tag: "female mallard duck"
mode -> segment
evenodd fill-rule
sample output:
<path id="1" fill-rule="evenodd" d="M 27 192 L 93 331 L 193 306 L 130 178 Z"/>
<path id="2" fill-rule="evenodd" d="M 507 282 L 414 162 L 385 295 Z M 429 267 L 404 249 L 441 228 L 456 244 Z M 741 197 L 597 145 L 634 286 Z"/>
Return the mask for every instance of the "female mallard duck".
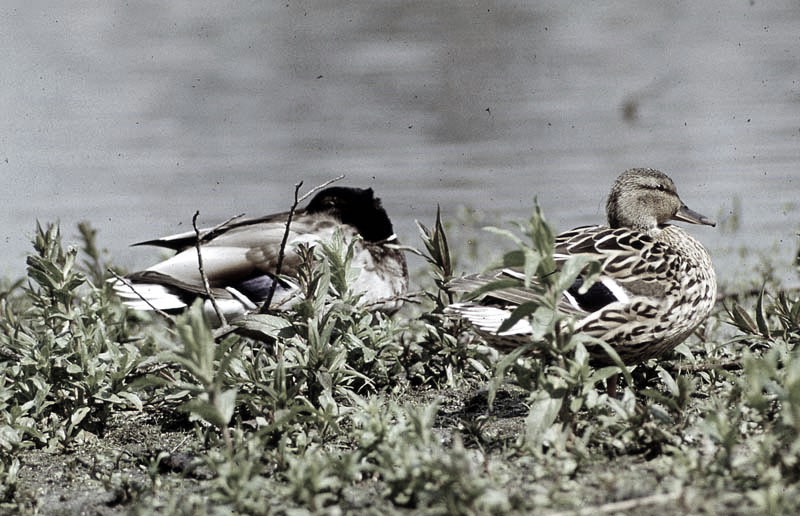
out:
<path id="1" fill-rule="evenodd" d="M 572 316 L 575 330 L 600 339 L 612 346 L 626 364 L 634 364 L 667 353 L 689 336 L 710 314 L 716 299 L 716 279 L 710 256 L 702 245 L 682 229 L 667 222 L 671 220 L 714 226 L 714 221 L 689 209 L 679 198 L 672 180 L 659 170 L 637 168 L 626 171 L 618 177 L 611 190 L 606 207 L 609 226 L 585 226 L 568 231 L 556 237 L 554 257 L 557 265 L 571 256 L 584 255 L 600 263 L 601 275 L 589 290 L 582 291 L 580 277 L 563 294 L 559 308 Z M 524 319 L 500 334 L 498 330 L 516 304 L 537 299 L 536 290 L 519 288 L 488 292 L 478 303 L 457 303 L 447 310 L 466 319 L 495 346 L 502 350 L 512 349 L 530 338 L 531 327 Z M 501 278 L 523 278 L 522 274 L 512 269 L 502 270 L 464 277 L 451 282 L 455 291 L 470 291 Z M 611 363 L 610 357 L 599 347 L 589 349 L 594 363 L 600 365 Z"/>
<path id="2" fill-rule="evenodd" d="M 361 294 L 359 301 L 363 306 L 373 306 L 390 313 L 398 310 L 408 286 L 408 273 L 404 254 L 397 246 L 397 239 L 390 220 L 379 199 L 374 197 L 372 189 L 330 187 L 319 192 L 304 209 L 295 211 L 291 224 L 284 259 L 271 306 L 286 307 L 296 298 L 296 286 L 290 282 L 295 277 L 302 258 L 294 251 L 298 244 L 309 244 L 330 239 L 338 229 L 348 243 L 354 240 L 355 252 L 352 265 L 361 269 L 352 287 L 354 292 Z M 218 305 L 227 318 L 235 317 L 256 309 L 267 297 L 276 279 L 276 268 L 281 245 L 286 229 L 288 213 L 280 213 L 259 218 L 237 221 L 209 230 L 201 230 L 201 248 L 204 271 Z M 172 311 L 184 309 L 197 298 L 207 298 L 198 264 L 195 231 L 133 244 L 158 246 L 176 250 L 177 254 L 145 270 L 127 275 L 124 281 L 115 281 L 114 288 L 127 305 L 135 309 Z M 213 314 L 210 303 L 206 303 L 206 313 Z"/>

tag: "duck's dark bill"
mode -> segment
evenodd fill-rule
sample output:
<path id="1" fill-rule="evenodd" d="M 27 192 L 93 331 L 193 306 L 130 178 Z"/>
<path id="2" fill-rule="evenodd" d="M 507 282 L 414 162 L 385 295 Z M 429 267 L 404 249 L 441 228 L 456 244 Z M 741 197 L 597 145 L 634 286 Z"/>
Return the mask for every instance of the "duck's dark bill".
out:
<path id="1" fill-rule="evenodd" d="M 690 209 L 687 206 L 683 205 L 673 217 L 673 219 L 694 224 L 699 224 L 712 226 L 716 226 L 716 222 L 709 218 Z"/>

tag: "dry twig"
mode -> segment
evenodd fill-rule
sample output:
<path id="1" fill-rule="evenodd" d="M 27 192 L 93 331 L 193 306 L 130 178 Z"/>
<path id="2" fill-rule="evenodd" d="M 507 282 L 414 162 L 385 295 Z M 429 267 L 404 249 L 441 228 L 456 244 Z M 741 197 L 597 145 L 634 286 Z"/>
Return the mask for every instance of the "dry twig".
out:
<path id="1" fill-rule="evenodd" d="M 198 241 L 203 242 L 213 239 L 213 238 L 230 224 L 235 221 L 243 217 L 244 215 L 243 213 L 232 217 L 221 223 L 206 231 L 200 236 L 197 237 Z M 198 234 L 196 226 L 195 228 L 196 235 Z M 197 214 L 194 216 L 197 217 Z"/>
<path id="2" fill-rule="evenodd" d="M 743 363 L 739 360 L 717 363 L 689 364 L 674 364 L 670 366 L 666 364 L 662 367 L 670 373 L 691 372 L 699 372 L 715 370 L 724 370 L 728 371 L 739 370 L 743 368 Z"/>
<path id="3" fill-rule="evenodd" d="M 288 240 L 292 221 L 297 207 L 300 203 L 311 195 L 333 183 L 344 178 L 344 175 L 341 175 L 313 188 L 301 197 L 298 197 L 299 191 L 303 184 L 303 180 L 295 184 L 294 201 L 288 213 L 285 229 L 279 250 L 278 258 L 274 275 L 274 279 L 272 283 L 267 297 L 258 312 L 263 314 L 269 311 L 280 276 L 285 255 L 285 250 Z"/>
<path id="4" fill-rule="evenodd" d="M 198 261 L 198 269 L 201 276 L 206 294 L 211 302 L 213 307 L 222 326 L 227 326 L 227 319 L 217 303 L 216 299 L 211 291 L 210 284 L 204 269 L 201 247 L 201 236 L 196 223 L 199 215 L 199 210 L 195 212 L 195 213 L 192 219 L 193 228 L 196 236 L 195 245 Z"/>
<path id="5" fill-rule="evenodd" d="M 415 292 L 410 292 L 404 295 L 395 296 L 379 299 L 373 302 L 359 306 L 366 310 L 371 310 L 385 304 L 395 301 L 401 301 L 409 303 L 418 304 L 422 302 L 419 300 L 426 296 L 426 292 L 422 291 L 417 291 Z"/>
<path id="6" fill-rule="evenodd" d="M 117 280 L 121 282 L 126 286 L 144 302 L 155 312 L 169 321 L 174 322 L 171 316 L 167 313 L 160 309 L 156 307 L 146 298 L 142 294 L 138 292 L 132 283 L 124 277 L 118 274 L 110 268 L 107 268 L 107 271 Z"/>
<path id="7" fill-rule="evenodd" d="M 573 511 L 567 511 L 551 513 L 547 516 L 584 516 L 606 514 L 612 514 L 637 509 L 648 506 L 657 505 L 672 504 L 683 496 L 682 491 L 678 491 L 670 493 L 658 494 L 603 504 L 603 505 L 588 507 Z"/>

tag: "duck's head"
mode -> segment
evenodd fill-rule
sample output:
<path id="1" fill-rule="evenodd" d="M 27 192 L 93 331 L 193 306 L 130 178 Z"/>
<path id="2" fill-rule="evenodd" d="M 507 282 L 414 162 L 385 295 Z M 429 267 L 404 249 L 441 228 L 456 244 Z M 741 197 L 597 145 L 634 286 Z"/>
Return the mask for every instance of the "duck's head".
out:
<path id="1" fill-rule="evenodd" d="M 363 189 L 348 187 L 329 187 L 316 194 L 306 208 L 306 213 L 324 213 L 356 228 L 360 235 L 368 242 L 376 242 L 388 239 L 394 235 L 392 225 L 387 213 L 382 207 L 380 199 L 375 197 L 372 188 Z"/>
<path id="2" fill-rule="evenodd" d="M 607 202 L 606 208 L 609 226 L 613 228 L 628 227 L 650 234 L 658 232 L 660 228 L 670 220 L 674 220 L 697 224 L 716 226 L 714 221 L 688 208 L 679 198 L 673 181 L 666 175 L 658 170 L 643 168 L 635 168 L 626 171 L 619 176 L 613 186 Z"/>

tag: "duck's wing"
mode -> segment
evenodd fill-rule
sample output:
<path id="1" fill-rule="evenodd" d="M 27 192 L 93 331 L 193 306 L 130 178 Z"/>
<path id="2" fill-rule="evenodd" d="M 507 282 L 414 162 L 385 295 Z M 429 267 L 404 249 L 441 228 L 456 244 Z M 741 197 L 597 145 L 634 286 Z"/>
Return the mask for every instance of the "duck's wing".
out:
<path id="1" fill-rule="evenodd" d="M 282 241 L 286 232 L 285 219 L 277 215 L 243 221 L 217 231 L 212 238 L 204 239 L 201 245 L 203 271 L 215 297 L 222 299 L 230 298 L 248 309 L 266 299 L 274 284 L 276 289 L 275 299 L 278 303 L 294 296 L 297 288 L 288 278 L 296 277 L 302 256 L 295 252 L 298 245 L 305 243 L 311 245 L 317 241 L 330 239 L 337 228 L 344 232 L 346 237 L 354 238 L 355 228 L 342 224 L 328 215 L 297 212 L 291 224 L 280 272 L 283 279 L 277 279 L 276 275 Z M 120 282 L 114 284 L 118 293 L 136 308 L 146 308 L 147 303 L 139 298 L 144 297 L 159 309 L 179 309 L 190 303 L 193 298 L 206 296 L 195 243 L 196 239 L 193 232 L 142 243 L 178 249 L 177 254 L 140 272 L 130 274 L 125 278 L 133 285 L 133 289 Z"/>
<path id="2" fill-rule="evenodd" d="M 556 239 L 554 256 L 556 267 L 560 269 L 571 256 L 583 256 L 599 263 L 602 271 L 591 285 L 586 286 L 586 277 L 580 274 L 564 292 L 558 306 L 559 310 L 580 319 L 602 310 L 613 303 L 626 304 L 635 296 L 663 297 L 665 292 L 664 274 L 669 265 L 662 246 L 647 235 L 625 229 L 613 229 L 603 226 L 583 226 L 561 234 Z M 469 319 L 483 317 L 488 321 L 498 318 L 498 313 L 482 313 L 476 305 L 491 306 L 508 310 L 527 302 L 540 302 L 543 294 L 541 285 L 535 281 L 528 287 L 524 287 L 524 273 L 510 267 L 484 273 L 474 274 L 455 279 L 448 286 L 455 292 L 464 293 L 478 301 L 458 304 L 451 309 Z"/>
<path id="3" fill-rule="evenodd" d="M 540 302 L 544 293 L 541 285 L 534 280 L 528 287 L 524 286 L 524 273 L 514 268 L 504 268 L 483 273 L 473 274 L 454 279 L 448 284 L 448 288 L 453 292 L 465 294 L 465 299 L 472 299 L 483 305 L 495 305 L 505 307 L 513 307 L 530 302 Z M 563 309 L 572 310 L 567 304 Z"/>
<path id="4" fill-rule="evenodd" d="M 613 229 L 603 226 L 588 226 L 565 232 L 556 238 L 555 258 L 557 263 L 565 261 L 569 257 L 578 255 L 587 257 L 599 263 L 601 274 L 594 286 L 589 289 L 582 305 L 587 307 L 587 311 L 593 312 L 614 301 L 627 302 L 631 297 L 638 296 L 661 298 L 665 296 L 669 278 L 678 265 L 674 262 L 681 260 L 680 256 L 669 252 L 666 246 L 644 233 L 626 228 Z M 568 291 L 579 290 L 580 284 L 571 287 Z M 580 275 L 575 283 L 582 282 Z"/>
<path id="5" fill-rule="evenodd" d="M 280 214 L 256 219 L 251 219 L 213 230 L 210 237 L 202 237 L 201 248 L 204 271 L 212 286 L 223 286 L 262 275 L 275 275 L 283 240 L 286 235 L 286 220 Z M 329 239 L 338 227 L 349 237 L 353 237 L 356 231 L 325 214 L 310 214 L 300 211 L 295 214 L 288 234 L 281 274 L 293 276 L 301 258 L 293 251 L 302 243 L 312 244 L 320 240 Z M 177 254 L 146 269 L 174 278 L 181 282 L 201 286 L 203 281 L 199 271 L 195 236 L 193 232 L 174 235 L 141 243 L 140 245 L 155 245 L 178 250 Z"/>
<path id="6" fill-rule="evenodd" d="M 203 228 L 198 230 L 203 245 L 216 241 L 221 242 L 225 240 L 225 235 L 247 233 L 270 228 L 276 230 L 280 228 L 284 231 L 289 212 L 268 215 L 262 217 L 237 220 L 211 228 Z M 194 230 L 135 243 L 131 246 L 155 246 L 180 251 L 195 246 L 197 239 L 197 233 Z M 298 210 L 295 214 L 295 218 L 301 219 L 306 215 L 304 210 Z"/>

